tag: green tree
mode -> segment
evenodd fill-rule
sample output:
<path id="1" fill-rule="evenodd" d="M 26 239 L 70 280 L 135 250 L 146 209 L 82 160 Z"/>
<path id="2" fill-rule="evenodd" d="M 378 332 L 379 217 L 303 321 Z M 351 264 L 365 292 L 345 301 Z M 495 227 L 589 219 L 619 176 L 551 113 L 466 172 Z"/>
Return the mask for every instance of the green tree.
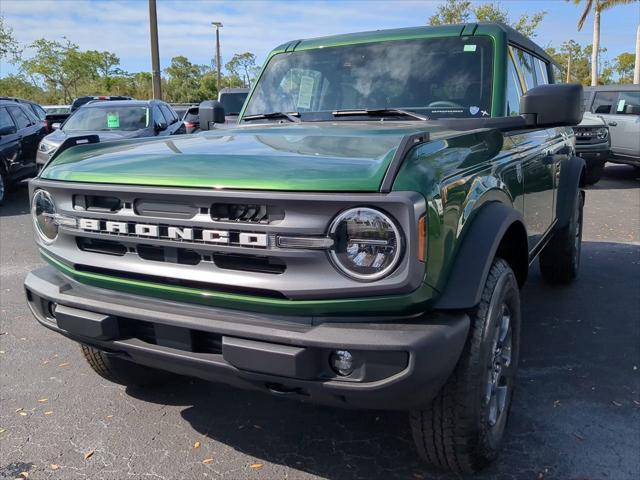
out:
<path id="1" fill-rule="evenodd" d="M 618 82 L 621 83 L 628 84 L 632 83 L 633 79 L 634 68 L 635 60 L 635 54 L 630 52 L 625 52 L 617 56 L 614 60 L 613 69 L 618 76 Z"/>
<path id="2" fill-rule="evenodd" d="M 577 82 L 586 85 L 590 85 L 590 78 L 592 55 L 592 45 L 582 46 L 573 40 L 570 40 L 563 43 L 557 51 L 555 48 L 549 48 L 545 51 L 561 66 L 562 76 L 562 81 Z M 603 73 L 600 78 L 600 84 L 611 83 L 612 79 L 613 70 L 607 62 L 602 60 L 607 50 L 601 48 L 598 57 L 601 62 L 600 68 Z"/>
<path id="3" fill-rule="evenodd" d="M 40 103 L 48 103 L 56 100 L 56 96 L 48 94 L 45 90 L 29 81 L 24 75 L 9 75 L 3 78 L 0 78 L 0 91 L 3 95 L 31 99 Z"/>
<path id="4" fill-rule="evenodd" d="M 591 65 L 591 85 L 594 86 L 598 85 L 598 57 L 600 50 L 600 29 L 601 13 L 606 10 L 624 4 L 628 4 L 636 2 L 638 0 L 572 0 L 575 5 L 583 5 L 583 10 L 579 18 L 577 26 L 578 32 L 582 29 L 589 14 L 593 13 L 594 18 L 593 29 L 593 47 Z"/>
<path id="5" fill-rule="evenodd" d="M 242 80 L 243 86 L 248 87 L 257 74 L 256 58 L 254 54 L 250 52 L 246 52 L 239 54 L 234 54 L 231 60 L 225 64 L 225 69 Z"/>
<path id="6" fill-rule="evenodd" d="M 183 56 L 172 57 L 170 66 L 165 69 L 165 73 L 168 75 L 167 82 L 166 97 L 168 101 L 184 103 L 195 102 L 200 100 L 199 93 L 199 89 L 203 75 L 208 71 L 208 67 L 194 64 L 189 61 L 187 57 Z"/>
<path id="7" fill-rule="evenodd" d="M 439 5 L 438 6 L 435 12 L 428 20 L 428 25 L 435 25 L 454 24 L 465 23 L 469 20 L 471 12 L 470 10 L 471 4 L 471 0 L 447 0 Z"/>
<path id="8" fill-rule="evenodd" d="M 547 11 L 541 11 L 530 14 L 521 15 L 516 21 L 511 21 L 509 11 L 501 6 L 498 2 L 485 3 L 472 7 L 470 1 L 466 0 L 447 0 L 438 6 L 435 14 L 430 17 L 428 23 L 431 25 L 436 25 L 462 23 L 466 23 L 472 18 L 478 21 L 500 22 L 509 25 L 527 37 L 534 37 L 536 30 L 546 15 Z"/>
<path id="9" fill-rule="evenodd" d="M 21 52 L 19 45 L 14 36 L 12 28 L 5 23 L 4 17 L 0 14 L 0 60 L 7 58 L 14 62 L 19 60 Z"/>

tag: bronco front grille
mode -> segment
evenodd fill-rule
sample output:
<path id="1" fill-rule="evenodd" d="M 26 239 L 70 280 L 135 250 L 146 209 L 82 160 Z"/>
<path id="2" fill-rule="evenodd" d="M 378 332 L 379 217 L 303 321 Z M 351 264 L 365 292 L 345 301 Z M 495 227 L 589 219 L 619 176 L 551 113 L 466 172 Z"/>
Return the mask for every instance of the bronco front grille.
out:
<path id="1" fill-rule="evenodd" d="M 326 192 L 232 191 L 222 189 L 172 188 L 103 184 L 87 184 L 37 179 L 30 184 L 31 191 L 42 188 L 50 192 L 63 221 L 57 241 L 47 244 L 40 243 L 39 247 L 77 270 L 110 276 L 114 281 L 140 280 L 166 287 L 167 298 L 172 295 L 170 286 L 190 287 L 207 292 L 234 293 L 240 295 L 296 300 L 335 299 L 406 293 L 418 289 L 424 278 L 424 263 L 418 261 L 416 242 L 418 219 L 426 214 L 426 202 L 421 194 L 409 192 L 372 193 Z M 329 251 L 333 244 L 329 231 L 332 220 L 344 210 L 359 206 L 369 206 L 385 212 L 397 221 L 406 243 L 404 256 L 392 274 L 376 282 L 359 282 L 342 274 L 331 262 Z M 305 238 L 316 242 L 295 242 Z"/>

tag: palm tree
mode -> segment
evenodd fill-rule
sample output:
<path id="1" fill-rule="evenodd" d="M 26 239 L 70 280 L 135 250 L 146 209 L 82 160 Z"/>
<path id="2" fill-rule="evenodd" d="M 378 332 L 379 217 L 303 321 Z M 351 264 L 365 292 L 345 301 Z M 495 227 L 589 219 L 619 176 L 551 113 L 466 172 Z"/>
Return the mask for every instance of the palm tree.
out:
<path id="1" fill-rule="evenodd" d="M 578 32 L 581 30 L 587 17 L 592 10 L 594 14 L 594 23 L 592 49 L 591 76 L 591 86 L 597 86 L 598 82 L 598 57 L 600 45 L 600 20 L 601 12 L 618 5 L 634 3 L 639 0 L 572 0 L 577 5 L 584 3 L 584 8 L 577 25 Z M 636 53 L 640 48 L 639 41 L 637 39 L 636 44 Z M 636 69 L 638 68 L 636 64 Z"/>

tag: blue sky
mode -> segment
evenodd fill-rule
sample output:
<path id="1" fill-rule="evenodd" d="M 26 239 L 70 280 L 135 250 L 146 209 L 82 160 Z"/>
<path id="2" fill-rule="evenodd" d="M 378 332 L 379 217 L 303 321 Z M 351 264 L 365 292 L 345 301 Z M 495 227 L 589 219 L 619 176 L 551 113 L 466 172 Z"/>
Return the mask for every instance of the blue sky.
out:
<path id="1" fill-rule="evenodd" d="M 359 31 L 422 25 L 436 9 L 438 1 L 391 0 L 315 1 L 307 0 L 271 1 L 249 0 L 223 1 L 195 0 L 186 1 L 158 0 L 158 16 L 161 65 L 164 69 L 175 55 L 185 55 L 194 63 L 209 64 L 214 48 L 214 32 L 210 21 L 222 21 L 221 38 L 223 64 L 235 53 L 252 51 L 261 63 L 271 48 L 288 40 Z M 20 42 L 26 45 L 40 37 L 60 40 L 65 36 L 84 49 L 110 50 L 121 58 L 121 68 L 130 72 L 150 70 L 147 0 L 0 0 L 0 11 Z M 592 43 L 592 17 L 588 19 L 582 33 L 575 30 L 580 8 L 564 0 L 501 0 L 501 5 L 509 10 L 512 17 L 541 10 L 548 11 L 535 39 L 541 46 L 558 45 L 572 38 L 583 44 Z M 601 42 L 608 50 L 606 58 L 612 59 L 621 52 L 633 51 L 637 24 L 640 18 L 640 2 L 603 12 Z M 0 77 L 15 72 L 16 68 L 6 62 L 0 64 Z"/>

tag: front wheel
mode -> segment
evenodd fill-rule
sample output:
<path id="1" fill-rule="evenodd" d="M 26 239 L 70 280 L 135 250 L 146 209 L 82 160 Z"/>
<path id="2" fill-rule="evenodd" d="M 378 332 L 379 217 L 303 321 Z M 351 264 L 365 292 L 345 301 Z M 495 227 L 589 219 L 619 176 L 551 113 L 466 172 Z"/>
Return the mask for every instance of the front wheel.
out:
<path id="1" fill-rule="evenodd" d="M 511 268 L 504 259 L 495 258 L 486 281 L 480 303 L 470 314 L 471 324 L 467 342 L 455 370 L 436 398 L 422 409 L 413 411 L 410 418 L 413 436 L 420 456 L 432 465 L 441 469 L 461 473 L 476 472 L 496 458 L 502 444 L 510 408 L 518 362 L 520 329 L 520 305 L 518 284 Z"/>
<path id="2" fill-rule="evenodd" d="M 84 357 L 91 368 L 98 374 L 104 378 L 115 383 L 127 386 L 150 387 L 165 382 L 171 378 L 171 373 L 137 364 L 127 361 L 86 345 L 81 345 L 81 349 Z"/>
<path id="3" fill-rule="evenodd" d="M 588 185 L 592 185 L 598 182 L 601 178 L 604 170 L 605 164 L 605 160 L 592 160 L 587 163 L 585 175 L 585 183 Z"/>
<path id="4" fill-rule="evenodd" d="M 8 186 L 8 181 L 4 172 L 1 167 L 0 169 L 0 206 L 3 204 L 7 190 Z"/>

